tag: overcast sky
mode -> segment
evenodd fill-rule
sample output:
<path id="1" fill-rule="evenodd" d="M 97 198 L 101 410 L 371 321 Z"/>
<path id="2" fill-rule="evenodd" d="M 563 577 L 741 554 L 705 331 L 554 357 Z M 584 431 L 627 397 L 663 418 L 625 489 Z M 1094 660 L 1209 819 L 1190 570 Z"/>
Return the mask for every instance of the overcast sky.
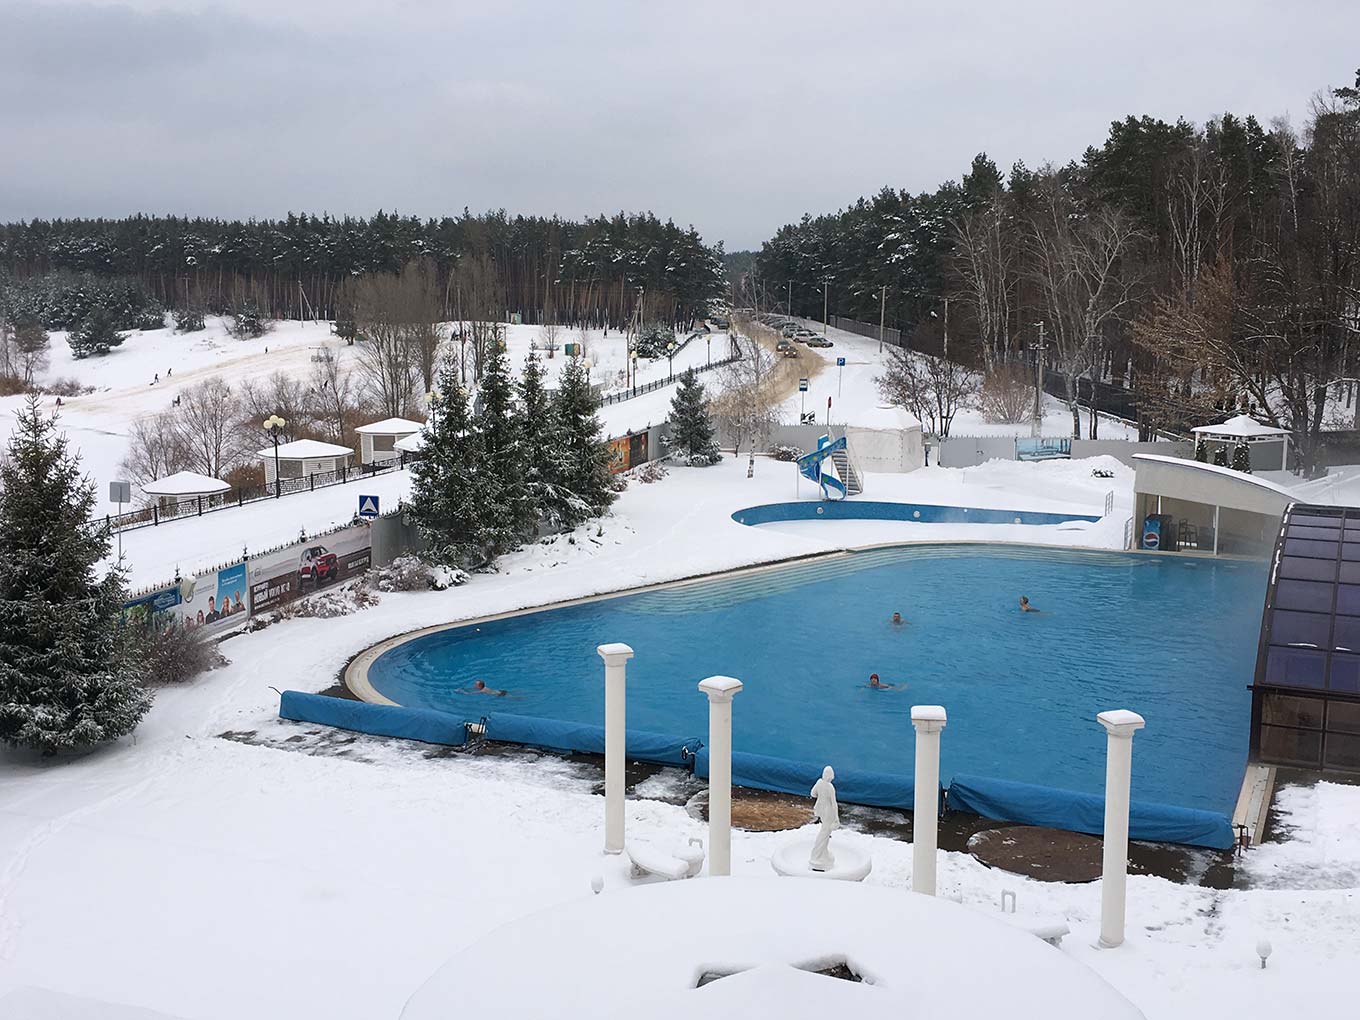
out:
<path id="1" fill-rule="evenodd" d="M 1103 138 L 1111 120 L 1132 113 L 1203 120 L 1225 110 L 1304 121 L 1314 91 L 1352 82 L 1360 56 L 1359 0 L 1145 0 L 1135 3 L 970 0 L 965 3 L 701 0 L 594 2 L 578 0 L 220 0 L 214 3 L 14 3 L 0 0 L 0 217 L 125 215 L 136 211 L 246 217 L 299 211 L 368 214 L 380 208 L 424 215 L 493 209 L 568 216 L 649 209 L 735 248 L 753 247 L 802 213 L 831 211 L 886 185 L 920 191 L 961 175 L 976 152 L 986 150 L 999 164 L 1064 162 Z"/>

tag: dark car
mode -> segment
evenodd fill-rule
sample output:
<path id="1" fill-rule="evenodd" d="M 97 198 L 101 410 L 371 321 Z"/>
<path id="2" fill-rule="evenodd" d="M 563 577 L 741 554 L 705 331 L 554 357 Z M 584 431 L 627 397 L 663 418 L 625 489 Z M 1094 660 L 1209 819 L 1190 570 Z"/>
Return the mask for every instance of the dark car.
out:
<path id="1" fill-rule="evenodd" d="M 309 582 L 315 587 L 336 580 L 338 576 L 338 556 L 323 546 L 317 545 L 304 550 L 301 556 L 299 572 L 300 583 L 303 587 Z"/>

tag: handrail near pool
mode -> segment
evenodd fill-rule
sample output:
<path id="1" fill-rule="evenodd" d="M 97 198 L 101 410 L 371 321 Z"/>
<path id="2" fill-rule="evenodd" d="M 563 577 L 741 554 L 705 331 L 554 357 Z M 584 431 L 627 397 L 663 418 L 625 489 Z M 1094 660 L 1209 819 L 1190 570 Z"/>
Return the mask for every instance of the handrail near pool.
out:
<path id="1" fill-rule="evenodd" d="M 894 520 L 916 523 L 949 523 L 1050 525 L 1073 522 L 1098 522 L 1099 516 L 1070 513 L 1059 513 L 859 500 L 822 501 L 818 500 L 757 505 L 734 512 L 731 516 L 737 523 L 753 526 L 781 522 L 824 519 L 839 520 Z"/>

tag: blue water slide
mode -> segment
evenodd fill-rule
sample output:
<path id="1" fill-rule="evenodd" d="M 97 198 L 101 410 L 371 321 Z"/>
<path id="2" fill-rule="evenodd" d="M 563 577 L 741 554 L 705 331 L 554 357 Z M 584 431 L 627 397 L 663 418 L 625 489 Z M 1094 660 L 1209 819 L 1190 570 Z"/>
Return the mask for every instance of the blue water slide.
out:
<path id="1" fill-rule="evenodd" d="M 845 483 L 833 475 L 822 470 L 822 464 L 836 452 L 847 449 L 847 439 L 843 436 L 833 441 L 827 434 L 819 437 L 817 449 L 798 458 L 797 464 L 800 474 L 821 486 L 823 498 L 829 498 L 827 489 L 834 490 L 842 499 L 847 495 Z"/>

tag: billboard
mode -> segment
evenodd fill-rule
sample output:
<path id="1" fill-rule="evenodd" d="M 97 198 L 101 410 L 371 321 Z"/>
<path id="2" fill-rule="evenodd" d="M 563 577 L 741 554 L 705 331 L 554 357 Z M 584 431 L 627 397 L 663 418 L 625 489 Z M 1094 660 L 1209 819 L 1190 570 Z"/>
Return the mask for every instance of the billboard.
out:
<path id="1" fill-rule="evenodd" d="M 123 609 L 125 621 L 159 625 L 162 618 L 182 602 L 179 585 L 171 585 L 146 594 L 125 603 Z"/>
<path id="2" fill-rule="evenodd" d="M 367 570 L 371 563 L 369 526 L 358 525 L 252 559 L 249 564 L 249 603 L 252 614 L 277 608 L 298 598 L 323 589 Z"/>
<path id="3" fill-rule="evenodd" d="M 192 585 L 180 586 L 181 600 L 173 609 L 186 626 L 205 629 L 208 634 L 224 631 L 241 624 L 248 618 L 247 593 L 247 569 L 244 561 L 194 578 Z"/>

